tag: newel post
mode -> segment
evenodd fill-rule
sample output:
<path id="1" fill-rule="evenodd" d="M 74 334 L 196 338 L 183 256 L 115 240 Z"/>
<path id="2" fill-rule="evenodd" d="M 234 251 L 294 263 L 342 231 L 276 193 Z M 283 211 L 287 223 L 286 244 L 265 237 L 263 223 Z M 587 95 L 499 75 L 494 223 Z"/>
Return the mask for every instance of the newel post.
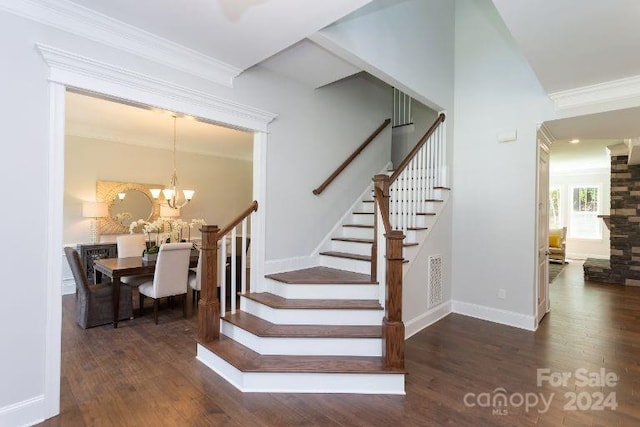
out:
<path id="1" fill-rule="evenodd" d="M 382 332 L 383 338 L 383 356 L 386 368 L 404 369 L 404 351 L 405 329 L 402 319 L 403 255 L 403 246 L 404 234 L 399 230 L 393 230 L 386 233 L 386 252 L 387 264 L 386 293 L 385 316 L 383 320 Z"/>
<path id="2" fill-rule="evenodd" d="M 220 331 L 220 306 L 217 296 L 218 266 L 218 249 L 217 245 L 219 228 L 217 225 L 203 225 L 201 229 L 202 235 L 202 256 L 201 287 L 200 298 L 198 304 L 198 340 L 202 342 L 207 342 L 219 339 Z"/>

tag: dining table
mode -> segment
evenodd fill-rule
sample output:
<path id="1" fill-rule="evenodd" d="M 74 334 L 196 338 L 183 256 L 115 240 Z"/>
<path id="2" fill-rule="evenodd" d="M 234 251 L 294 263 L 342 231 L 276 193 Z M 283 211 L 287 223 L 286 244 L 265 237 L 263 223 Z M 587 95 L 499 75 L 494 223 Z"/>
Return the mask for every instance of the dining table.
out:
<path id="1" fill-rule="evenodd" d="M 156 266 L 156 261 L 146 261 L 140 256 L 135 257 L 123 258 L 103 258 L 94 260 L 94 270 L 96 275 L 97 283 L 100 283 L 101 276 L 104 275 L 110 278 L 112 282 L 112 294 L 113 324 L 114 328 L 118 328 L 118 319 L 120 295 L 121 278 L 125 276 L 146 275 L 154 274 Z M 189 269 L 197 267 L 198 255 L 191 255 Z"/>

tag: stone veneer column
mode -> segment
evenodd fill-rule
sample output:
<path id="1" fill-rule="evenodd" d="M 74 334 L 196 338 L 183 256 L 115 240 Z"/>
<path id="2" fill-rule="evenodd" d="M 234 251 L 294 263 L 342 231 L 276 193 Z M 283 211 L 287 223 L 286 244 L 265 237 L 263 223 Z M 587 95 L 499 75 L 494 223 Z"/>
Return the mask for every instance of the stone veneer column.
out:
<path id="1" fill-rule="evenodd" d="M 630 285 L 640 286 L 640 165 L 627 165 L 628 156 L 611 156 L 611 197 L 610 230 L 611 234 L 610 245 L 610 263 L 611 269 L 609 282 Z"/>

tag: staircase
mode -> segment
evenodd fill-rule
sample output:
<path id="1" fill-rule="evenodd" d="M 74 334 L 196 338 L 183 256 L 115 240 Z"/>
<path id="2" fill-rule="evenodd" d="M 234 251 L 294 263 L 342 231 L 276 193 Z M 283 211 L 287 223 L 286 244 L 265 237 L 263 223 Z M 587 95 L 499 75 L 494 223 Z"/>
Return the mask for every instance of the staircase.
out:
<path id="1" fill-rule="evenodd" d="M 231 242 L 236 241 L 236 226 L 242 222 L 242 240 L 245 236 L 250 210 L 222 230 L 214 226 L 203 226 L 203 263 L 202 294 L 199 303 L 198 359 L 242 391 L 251 392 L 400 394 L 404 394 L 404 328 L 401 317 L 402 270 L 418 252 L 420 245 L 426 238 L 448 196 L 448 189 L 436 186 L 440 181 L 438 169 L 425 167 L 426 173 L 412 173 L 418 169 L 412 162 L 405 173 L 394 172 L 376 177 L 374 186 L 367 191 L 327 238 L 325 246 L 317 255 L 318 265 L 312 268 L 267 275 L 249 291 L 245 286 L 235 290 L 235 276 L 231 281 L 231 296 L 239 292 L 240 308 L 236 310 L 234 298 L 229 303 L 231 310 L 227 312 L 224 285 L 221 290 L 222 311 L 217 304 L 216 283 L 226 283 L 218 274 L 218 257 L 222 262 L 226 258 L 224 236 L 231 232 Z M 444 119 L 442 115 L 419 143 L 423 159 L 425 142 Z M 387 283 L 379 283 L 376 278 L 386 278 Z M 217 241 L 222 241 L 220 255 Z M 230 271 L 237 271 L 232 264 Z"/>

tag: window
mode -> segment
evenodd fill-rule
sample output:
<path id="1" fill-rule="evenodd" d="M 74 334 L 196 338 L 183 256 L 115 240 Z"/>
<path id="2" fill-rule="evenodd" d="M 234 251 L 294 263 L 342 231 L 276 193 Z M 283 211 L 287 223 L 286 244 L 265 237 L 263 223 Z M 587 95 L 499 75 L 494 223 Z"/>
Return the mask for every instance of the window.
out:
<path id="1" fill-rule="evenodd" d="M 572 188 L 572 206 L 570 218 L 569 231 L 570 236 L 574 238 L 593 239 L 602 239 L 602 231 L 601 222 L 597 216 L 600 212 L 600 191 L 599 187 L 593 186 L 584 186 L 582 187 L 576 187 Z"/>
<path id="2" fill-rule="evenodd" d="M 561 228 L 562 226 L 560 188 L 551 188 L 549 194 L 550 199 L 549 202 L 549 228 L 554 229 Z"/>

